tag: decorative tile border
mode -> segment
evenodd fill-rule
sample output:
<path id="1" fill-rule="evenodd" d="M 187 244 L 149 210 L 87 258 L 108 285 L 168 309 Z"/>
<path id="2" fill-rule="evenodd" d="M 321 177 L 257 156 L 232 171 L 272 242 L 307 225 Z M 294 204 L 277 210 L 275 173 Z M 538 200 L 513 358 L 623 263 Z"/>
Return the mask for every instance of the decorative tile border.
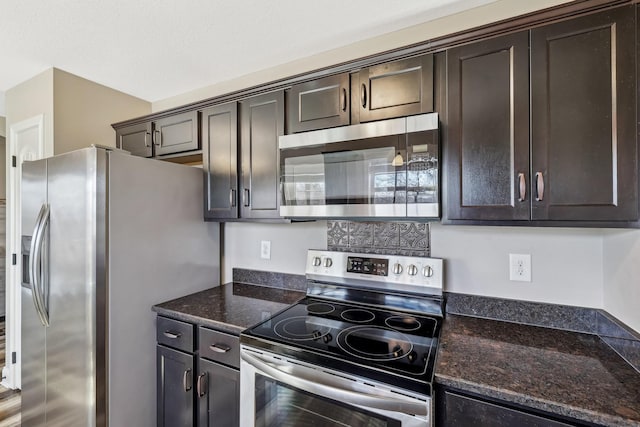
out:
<path id="1" fill-rule="evenodd" d="M 370 222 L 360 222 L 341 220 L 327 220 L 327 246 L 329 250 L 378 254 L 413 256 L 430 256 L 430 228 L 428 223 L 410 222 L 392 222 L 388 221 Z"/>
<path id="2" fill-rule="evenodd" d="M 254 270 L 243 269 L 237 268 L 233 268 L 232 273 L 233 282 L 257 285 L 290 290 L 306 291 L 307 287 L 306 277 L 301 275 Z"/>
<path id="3" fill-rule="evenodd" d="M 597 335 L 636 370 L 640 373 L 640 334 L 632 330 L 605 311 L 597 309 L 523 301 L 454 293 L 446 293 L 446 312 L 454 314 L 491 319 L 591 334 Z"/>

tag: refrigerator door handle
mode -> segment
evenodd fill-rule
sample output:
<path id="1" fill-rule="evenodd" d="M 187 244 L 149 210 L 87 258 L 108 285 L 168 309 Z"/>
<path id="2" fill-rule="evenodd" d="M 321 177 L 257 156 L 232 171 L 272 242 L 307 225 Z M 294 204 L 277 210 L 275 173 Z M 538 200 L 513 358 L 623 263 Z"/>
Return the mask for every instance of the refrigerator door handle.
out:
<path id="1" fill-rule="evenodd" d="M 41 322 L 45 326 L 49 326 L 48 312 L 44 306 L 44 301 L 42 293 L 43 290 L 41 280 L 41 276 L 45 276 L 44 284 L 48 286 L 48 271 L 46 271 L 47 266 L 46 264 L 43 275 L 43 267 L 41 262 L 43 245 L 45 234 L 44 232 L 49 222 L 49 205 L 45 203 L 42 206 L 37 218 L 31 242 L 30 270 L 32 294 L 36 310 Z M 44 257 L 48 261 L 48 255 Z"/>

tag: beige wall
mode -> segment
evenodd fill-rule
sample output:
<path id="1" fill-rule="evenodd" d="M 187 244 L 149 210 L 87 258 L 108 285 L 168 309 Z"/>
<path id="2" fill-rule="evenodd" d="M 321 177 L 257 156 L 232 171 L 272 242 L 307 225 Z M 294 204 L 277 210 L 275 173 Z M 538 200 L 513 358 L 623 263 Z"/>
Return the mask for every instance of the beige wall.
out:
<path id="1" fill-rule="evenodd" d="M 6 137 L 6 118 L 4 117 L 0 117 L 0 136 L 5 137 Z"/>
<path id="2" fill-rule="evenodd" d="M 42 114 L 44 117 L 44 128 L 45 156 L 53 155 L 53 133 L 54 113 L 53 90 L 53 78 L 54 70 L 51 68 L 28 80 L 6 91 L 5 97 L 6 113 L 6 122 L 8 137 L 7 143 L 10 143 L 10 127 L 15 124 Z"/>
<path id="3" fill-rule="evenodd" d="M 499 0 L 492 3 L 436 20 L 413 26 L 377 37 L 334 49 L 326 52 L 238 77 L 234 80 L 222 82 L 214 82 L 209 86 L 166 99 L 153 102 L 152 109 L 156 112 L 193 102 L 291 76 L 397 48 L 421 42 L 441 36 L 471 28 L 567 2 L 569 0 L 539 0 L 533 1 L 511 0 Z"/>
<path id="4" fill-rule="evenodd" d="M 115 132 L 110 125 L 116 122 L 151 113 L 151 103 L 93 82 L 58 69 L 54 69 L 53 84 L 53 98 L 55 115 L 54 126 L 54 148 L 55 154 L 66 152 L 96 144 L 111 146 L 115 146 Z"/>

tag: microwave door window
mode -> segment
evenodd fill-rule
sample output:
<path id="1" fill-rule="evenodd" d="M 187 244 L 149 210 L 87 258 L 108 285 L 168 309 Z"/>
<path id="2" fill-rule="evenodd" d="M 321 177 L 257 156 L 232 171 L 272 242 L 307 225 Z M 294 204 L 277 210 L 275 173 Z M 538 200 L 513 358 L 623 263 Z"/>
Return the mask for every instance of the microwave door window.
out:
<path id="1" fill-rule="evenodd" d="M 321 154 L 296 157 L 289 157 L 284 159 L 282 179 L 283 189 L 283 204 L 291 206 L 312 205 L 322 205 L 326 204 L 326 192 L 324 167 Z"/>

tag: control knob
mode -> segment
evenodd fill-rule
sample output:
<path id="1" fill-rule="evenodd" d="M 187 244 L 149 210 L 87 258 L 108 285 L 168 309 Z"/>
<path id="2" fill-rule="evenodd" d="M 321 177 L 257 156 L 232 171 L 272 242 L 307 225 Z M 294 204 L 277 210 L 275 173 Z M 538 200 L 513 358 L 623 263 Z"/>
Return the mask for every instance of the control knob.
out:
<path id="1" fill-rule="evenodd" d="M 327 268 L 331 267 L 332 265 L 332 259 L 328 257 L 324 259 L 324 261 L 323 266 Z"/>
<path id="2" fill-rule="evenodd" d="M 399 263 L 395 263 L 392 268 L 392 272 L 397 275 L 401 274 L 403 270 L 402 265 Z"/>
<path id="3" fill-rule="evenodd" d="M 317 267 L 321 265 L 322 261 L 320 257 L 316 256 L 315 258 L 314 256 L 312 263 L 313 261 L 313 266 Z"/>
<path id="4" fill-rule="evenodd" d="M 432 267 L 427 265 L 423 269 L 423 276 L 428 277 L 432 277 L 434 273 L 433 269 Z"/>
<path id="5" fill-rule="evenodd" d="M 407 268 L 407 272 L 410 276 L 414 276 L 417 275 L 418 271 L 418 269 L 414 264 L 410 264 Z"/>

